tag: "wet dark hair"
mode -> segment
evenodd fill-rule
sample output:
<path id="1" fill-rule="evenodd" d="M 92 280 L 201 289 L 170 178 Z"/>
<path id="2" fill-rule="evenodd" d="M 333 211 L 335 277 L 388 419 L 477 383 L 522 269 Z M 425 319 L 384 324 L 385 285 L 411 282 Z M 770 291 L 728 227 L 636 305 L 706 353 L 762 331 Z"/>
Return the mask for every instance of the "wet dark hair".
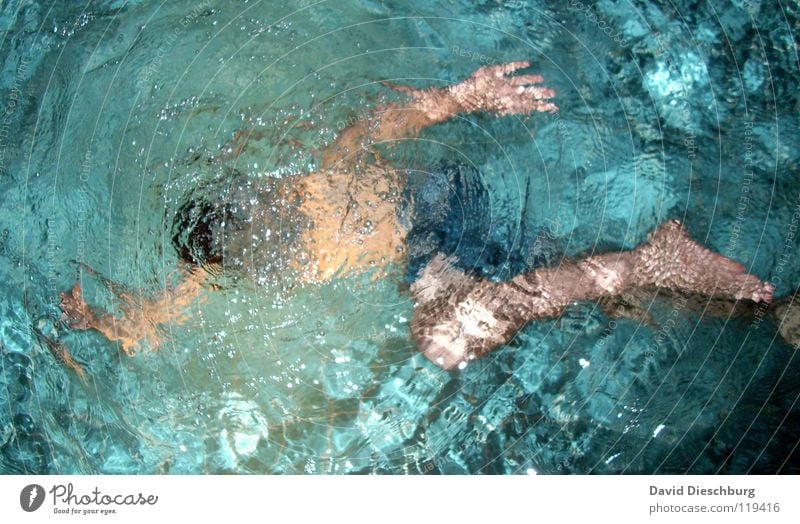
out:
<path id="1" fill-rule="evenodd" d="M 226 220 L 232 218 L 229 206 L 222 204 L 215 205 L 203 200 L 188 199 L 178 210 L 173 220 L 172 231 L 172 244 L 181 260 L 187 263 L 200 266 L 216 263 L 222 263 L 223 259 L 222 246 L 218 237 Z"/>

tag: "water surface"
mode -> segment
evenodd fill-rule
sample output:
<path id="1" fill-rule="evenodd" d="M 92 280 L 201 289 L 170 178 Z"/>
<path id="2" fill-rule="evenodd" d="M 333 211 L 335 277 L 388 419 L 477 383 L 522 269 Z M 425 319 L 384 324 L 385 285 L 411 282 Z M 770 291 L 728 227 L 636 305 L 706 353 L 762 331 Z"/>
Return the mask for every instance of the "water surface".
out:
<path id="1" fill-rule="evenodd" d="M 128 289 L 153 293 L 173 281 L 178 259 L 170 241 L 173 216 L 194 188 L 235 172 L 249 180 L 306 173 L 318 167 L 320 149 L 343 127 L 389 96 L 380 80 L 423 87 L 457 82 L 482 65 L 526 59 L 557 93 L 558 113 L 521 118 L 465 114 L 387 152 L 392 163 L 433 196 L 426 226 L 439 236 L 434 248 L 458 254 L 465 266 L 496 280 L 568 256 L 633 247 L 666 218 L 682 219 L 694 237 L 776 284 L 778 297 L 791 296 L 800 284 L 797 229 L 799 219 L 797 6 L 771 2 L 466 2 L 417 2 L 126 1 L 75 3 L 6 1 L 0 14 L 0 97 L 4 110 L 0 139 L 2 200 L 0 250 L 0 471 L 7 473 L 693 473 L 798 472 L 798 355 L 778 333 L 773 316 L 715 315 L 663 297 L 643 301 L 649 320 L 612 317 L 595 303 L 576 303 L 560 318 L 529 325 L 507 346 L 456 374 L 441 371 L 416 352 L 407 325 L 413 313 L 407 286 L 431 250 L 422 249 L 379 279 L 360 274 L 290 290 L 227 276 L 222 289 L 194 307 L 189 323 L 164 326 L 163 348 L 130 358 L 96 333 L 58 330 L 59 339 L 88 373 L 86 384 L 54 359 L 32 332 L 33 325 L 49 331 L 59 317 L 58 296 L 81 276 L 91 303 L 112 310 L 116 300 L 75 265 L 80 260 Z M 255 128 L 259 133 L 237 160 L 217 162 L 235 132 Z M 454 173 L 481 189 L 475 193 L 453 184 Z"/>

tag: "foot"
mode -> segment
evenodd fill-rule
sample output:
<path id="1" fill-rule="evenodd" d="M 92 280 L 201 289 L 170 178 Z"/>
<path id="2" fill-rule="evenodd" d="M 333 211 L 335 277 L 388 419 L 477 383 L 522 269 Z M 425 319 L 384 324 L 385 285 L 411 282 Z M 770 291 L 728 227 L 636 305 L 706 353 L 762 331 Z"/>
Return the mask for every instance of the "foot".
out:
<path id="1" fill-rule="evenodd" d="M 637 259 L 635 272 L 638 283 L 712 296 L 739 299 L 748 299 L 753 301 L 770 303 L 773 298 L 774 286 L 748 273 L 740 263 L 712 251 L 690 238 L 685 228 L 676 220 L 670 220 L 649 235 L 647 243 L 636 249 Z"/>
<path id="2" fill-rule="evenodd" d="M 506 64 L 482 67 L 461 83 L 449 87 L 448 90 L 463 112 L 470 112 L 485 110 L 499 115 L 528 114 L 535 112 L 557 112 L 557 106 L 548 100 L 556 95 L 553 89 L 531 85 L 543 82 L 542 76 L 533 74 L 514 76 L 507 76 L 515 71 L 530 66 L 528 61 L 519 61 Z"/>

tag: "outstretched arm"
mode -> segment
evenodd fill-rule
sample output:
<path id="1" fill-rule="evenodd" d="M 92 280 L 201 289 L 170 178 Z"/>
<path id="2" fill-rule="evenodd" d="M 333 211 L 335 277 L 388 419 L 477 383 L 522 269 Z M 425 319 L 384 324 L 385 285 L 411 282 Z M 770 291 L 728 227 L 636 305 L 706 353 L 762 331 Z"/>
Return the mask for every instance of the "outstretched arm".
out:
<path id="1" fill-rule="evenodd" d="M 445 121 L 459 113 L 486 111 L 500 115 L 527 114 L 537 111 L 554 111 L 558 108 L 548 100 L 555 95 L 554 90 L 533 85 L 543 82 L 542 76 L 532 74 L 515 76 L 508 76 L 513 72 L 530 66 L 526 60 L 506 64 L 482 67 L 462 82 L 443 88 L 414 89 L 407 87 L 389 86 L 410 98 L 406 104 L 389 104 L 376 108 L 370 116 L 359 121 L 342 131 L 338 138 L 323 152 L 322 169 L 331 169 L 342 163 L 352 164 L 357 162 L 360 154 L 372 144 L 399 138 L 416 136 L 423 128 Z"/>
<path id="2" fill-rule="evenodd" d="M 181 323 L 188 319 L 185 310 L 200 294 L 211 275 L 208 269 L 195 266 L 190 270 L 181 272 L 182 281 L 173 289 L 167 289 L 150 298 L 143 298 L 120 292 L 114 287 L 109 288 L 121 300 L 120 315 L 94 312 L 83 298 L 80 283 L 76 283 L 69 293 L 61 292 L 61 300 L 62 318 L 70 328 L 78 330 L 96 330 L 112 341 L 117 341 L 121 343 L 123 351 L 130 356 L 134 355 L 139 344 L 144 341 L 155 349 L 161 345 L 160 325 L 170 323 Z"/>

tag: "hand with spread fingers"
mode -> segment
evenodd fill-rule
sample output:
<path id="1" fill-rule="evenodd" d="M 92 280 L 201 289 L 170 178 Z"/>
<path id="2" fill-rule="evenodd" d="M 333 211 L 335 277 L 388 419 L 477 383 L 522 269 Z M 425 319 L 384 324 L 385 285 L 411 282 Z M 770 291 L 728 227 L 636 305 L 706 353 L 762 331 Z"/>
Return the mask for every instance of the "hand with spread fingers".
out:
<path id="1" fill-rule="evenodd" d="M 447 88 L 459 105 L 460 110 L 466 112 L 484 110 L 500 115 L 522 115 L 534 112 L 553 112 L 558 110 L 557 106 L 548 100 L 557 94 L 552 89 L 534 85 L 543 82 L 542 76 L 535 74 L 510 75 L 516 71 L 529 67 L 529 61 L 519 61 L 498 65 L 486 66 L 479 69 L 464 81 Z"/>

